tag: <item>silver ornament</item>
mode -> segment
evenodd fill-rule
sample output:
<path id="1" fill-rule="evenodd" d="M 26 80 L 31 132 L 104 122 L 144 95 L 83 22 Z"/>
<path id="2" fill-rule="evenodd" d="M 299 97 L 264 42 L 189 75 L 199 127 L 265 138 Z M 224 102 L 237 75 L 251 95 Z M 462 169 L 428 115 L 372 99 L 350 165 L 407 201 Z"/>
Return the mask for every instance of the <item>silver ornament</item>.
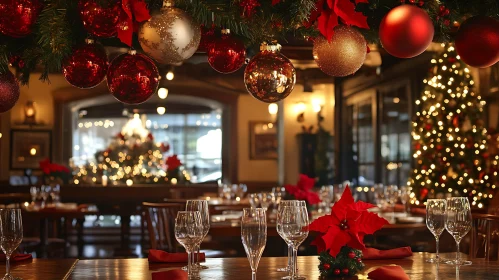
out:
<path id="1" fill-rule="evenodd" d="M 196 51 L 199 45 L 201 37 L 201 29 L 185 11 L 166 5 L 157 14 L 153 14 L 150 20 L 144 23 L 140 28 L 138 35 L 139 42 L 142 48 L 145 52 L 159 63 L 164 64 L 178 64 L 190 58 Z"/>

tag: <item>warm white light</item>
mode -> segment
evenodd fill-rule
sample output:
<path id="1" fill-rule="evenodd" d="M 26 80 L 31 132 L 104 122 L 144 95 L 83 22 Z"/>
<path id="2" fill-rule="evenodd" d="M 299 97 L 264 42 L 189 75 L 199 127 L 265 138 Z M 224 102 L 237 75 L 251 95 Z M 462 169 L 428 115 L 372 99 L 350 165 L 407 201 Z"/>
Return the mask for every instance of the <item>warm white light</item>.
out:
<path id="1" fill-rule="evenodd" d="M 30 155 L 34 156 L 38 153 L 37 152 L 36 148 L 31 148 L 30 151 Z"/>
<path id="2" fill-rule="evenodd" d="M 303 102 L 299 102 L 295 104 L 295 111 L 298 115 L 299 114 L 303 113 L 306 109 L 306 104 Z"/>
<path id="3" fill-rule="evenodd" d="M 396 97 L 394 98 L 393 99 L 393 103 L 398 104 L 400 102 L 400 98 Z"/>
<path id="4" fill-rule="evenodd" d="M 126 185 L 128 186 L 132 186 L 133 184 L 133 180 L 129 179 L 127 180 L 126 181 Z"/>
<path id="5" fill-rule="evenodd" d="M 158 97 L 161 99 L 166 99 L 168 95 L 168 89 L 164 88 L 160 88 L 158 91 Z"/>
<path id="6" fill-rule="evenodd" d="M 268 105 L 268 110 L 269 114 L 274 115 L 276 115 L 278 112 L 278 105 L 276 103 L 272 103 Z"/>
<path id="7" fill-rule="evenodd" d="M 166 108 L 164 107 L 157 107 L 157 113 L 160 115 L 164 115 L 166 111 Z"/>
<path id="8" fill-rule="evenodd" d="M 177 179 L 176 178 L 172 178 L 171 181 L 172 185 L 176 185 L 177 183 Z"/>
<path id="9" fill-rule="evenodd" d="M 166 75 L 166 79 L 170 81 L 174 79 L 174 73 L 171 71 L 169 71 Z"/>

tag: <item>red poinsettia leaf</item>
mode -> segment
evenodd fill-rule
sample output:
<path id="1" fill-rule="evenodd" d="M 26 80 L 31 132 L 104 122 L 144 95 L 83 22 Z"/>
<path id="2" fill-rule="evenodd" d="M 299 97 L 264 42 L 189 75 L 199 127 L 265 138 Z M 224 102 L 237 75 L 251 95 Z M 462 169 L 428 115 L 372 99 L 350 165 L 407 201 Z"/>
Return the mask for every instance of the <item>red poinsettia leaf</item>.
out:
<path id="1" fill-rule="evenodd" d="M 329 9 L 333 9 L 334 7 L 334 2 L 336 2 L 336 0 L 327 0 L 327 4 L 329 8 Z"/>
<path id="2" fill-rule="evenodd" d="M 346 244 L 350 247 L 355 249 L 362 250 L 366 248 L 365 245 L 363 241 L 363 236 L 365 235 L 360 235 L 353 232 L 350 232 L 351 240 Z"/>
<path id="3" fill-rule="evenodd" d="M 306 200 L 309 204 L 314 205 L 315 205 L 321 202 L 321 200 L 318 194 L 314 192 L 308 191 L 310 192 L 306 192 Z"/>
<path id="4" fill-rule="evenodd" d="M 389 222 L 385 219 L 378 216 L 377 214 L 368 212 L 366 211 L 367 212 L 363 212 L 361 216 L 357 219 L 356 224 L 356 231 L 359 233 L 368 234 L 372 234 L 383 227 L 385 225 L 389 224 Z"/>
<path id="5" fill-rule="evenodd" d="M 120 40 L 123 43 L 129 46 L 133 45 L 132 44 L 133 30 L 133 22 L 131 18 L 129 18 L 125 21 L 127 21 L 127 26 L 130 27 L 125 29 L 119 28 L 118 29 L 118 36 L 117 36 Z"/>
<path id="6" fill-rule="evenodd" d="M 348 0 L 340 0 L 335 2 L 334 9 L 334 13 L 340 17 L 347 25 L 353 25 L 362 28 L 369 29 L 367 21 L 367 17 L 360 12 L 355 11 L 355 4 Z"/>
<path id="7" fill-rule="evenodd" d="M 369 3 L 369 0 L 355 0 L 355 4 L 364 3 Z"/>
<path id="8" fill-rule="evenodd" d="M 331 40 L 334 33 L 334 29 L 338 24 L 338 17 L 332 10 L 328 10 L 324 9 L 321 14 L 321 15 L 318 19 L 318 28 L 321 34 L 329 41 Z"/>
<path id="9" fill-rule="evenodd" d="M 317 248 L 318 253 L 320 253 L 326 250 L 326 247 L 321 235 L 317 237 L 309 244 L 316 246 Z"/>
<path id="10" fill-rule="evenodd" d="M 323 240 L 327 249 L 329 249 L 329 252 L 331 256 L 336 257 L 339 252 L 340 252 L 341 248 L 350 242 L 351 238 L 351 237 L 346 231 L 342 230 L 335 226 L 336 227 L 331 227 L 328 232 L 324 235 L 322 237 Z"/>
<path id="11" fill-rule="evenodd" d="M 132 1 L 132 9 L 135 20 L 135 21 L 140 22 L 146 21 L 150 19 L 151 17 L 149 11 L 145 2 L 140 0 L 134 0 L 136 1 Z"/>
<path id="12" fill-rule="evenodd" d="M 296 195 L 295 194 L 298 189 L 296 186 L 290 185 L 285 185 L 285 188 L 286 192 L 287 192 L 292 195 Z"/>
<path id="13" fill-rule="evenodd" d="M 364 211 L 368 209 L 377 207 L 369 203 L 367 203 L 363 201 L 357 201 L 354 205 L 353 203 L 352 209 L 358 211 Z"/>
<path id="14" fill-rule="evenodd" d="M 354 200 L 352 196 L 350 188 L 347 186 L 344 191 L 340 200 L 333 205 L 332 210 L 332 214 L 333 214 L 339 219 L 337 220 L 342 220 L 347 218 L 347 215 L 348 209 L 351 209 L 351 207 L 354 203 Z"/>
<path id="15" fill-rule="evenodd" d="M 331 215 L 325 215 L 314 220 L 309 226 L 309 230 L 324 233 L 326 233 L 329 227 L 338 225 L 339 221 L 335 219 L 335 217 Z"/>
<path id="16" fill-rule="evenodd" d="M 316 2 L 316 6 L 314 10 L 310 13 L 308 20 L 303 23 L 304 27 L 308 28 L 313 25 L 316 20 L 317 20 L 323 9 L 324 1 L 325 0 L 320 0 Z"/>
<path id="17" fill-rule="evenodd" d="M 315 184 L 315 179 L 313 178 L 311 178 L 304 174 L 300 174 L 299 177 L 298 183 L 297 184 L 298 188 L 302 189 L 303 190 L 309 190 L 313 188 Z"/>

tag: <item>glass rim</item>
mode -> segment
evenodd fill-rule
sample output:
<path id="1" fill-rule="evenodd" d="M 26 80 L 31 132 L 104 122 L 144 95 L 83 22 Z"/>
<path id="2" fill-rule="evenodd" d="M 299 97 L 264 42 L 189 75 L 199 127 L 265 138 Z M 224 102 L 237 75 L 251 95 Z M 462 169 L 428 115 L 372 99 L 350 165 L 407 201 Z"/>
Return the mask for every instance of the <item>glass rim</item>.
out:
<path id="1" fill-rule="evenodd" d="M 432 199 L 427 199 L 427 201 L 445 201 L 448 199 L 444 198 L 438 199 L 434 198 Z"/>
<path id="2" fill-rule="evenodd" d="M 23 210 L 19 207 L 14 207 L 16 208 L 0 208 L 0 211 L 19 211 Z"/>
<path id="3" fill-rule="evenodd" d="M 255 212 L 263 211 L 265 212 L 266 211 L 265 208 L 260 207 L 256 208 L 250 207 L 245 207 L 247 208 L 243 208 L 243 212 L 250 211 L 257 211 Z"/>

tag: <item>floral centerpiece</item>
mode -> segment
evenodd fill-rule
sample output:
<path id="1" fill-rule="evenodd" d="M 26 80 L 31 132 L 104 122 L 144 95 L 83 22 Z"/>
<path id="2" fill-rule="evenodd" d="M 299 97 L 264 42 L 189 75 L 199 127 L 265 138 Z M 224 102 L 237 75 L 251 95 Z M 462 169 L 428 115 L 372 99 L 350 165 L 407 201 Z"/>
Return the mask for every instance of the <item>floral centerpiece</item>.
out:
<path id="1" fill-rule="evenodd" d="M 374 213 L 367 212 L 367 210 L 376 206 L 362 201 L 354 202 L 353 198 L 349 187 L 346 187 L 340 200 L 333 205 L 331 214 L 323 216 L 313 221 L 310 225 L 310 231 L 314 231 L 319 233 L 318 237 L 311 243 L 318 248 L 320 262 L 319 269 L 322 277 L 329 278 L 349 277 L 356 274 L 364 268 L 362 260 L 362 250 L 366 249 L 365 245 L 363 241 L 365 235 L 372 234 L 388 223 L 388 221 Z"/>
<path id="2" fill-rule="evenodd" d="M 296 185 L 286 185 L 285 190 L 297 200 L 305 200 L 308 205 L 315 205 L 321 202 L 321 200 L 316 192 L 313 192 L 312 190 L 315 184 L 315 179 L 311 178 L 304 174 L 300 174 L 299 179 Z"/>
<path id="3" fill-rule="evenodd" d="M 71 172 L 66 166 L 53 163 L 52 164 L 48 158 L 39 162 L 40 168 L 44 174 L 44 184 L 68 184 L 70 178 Z"/>

